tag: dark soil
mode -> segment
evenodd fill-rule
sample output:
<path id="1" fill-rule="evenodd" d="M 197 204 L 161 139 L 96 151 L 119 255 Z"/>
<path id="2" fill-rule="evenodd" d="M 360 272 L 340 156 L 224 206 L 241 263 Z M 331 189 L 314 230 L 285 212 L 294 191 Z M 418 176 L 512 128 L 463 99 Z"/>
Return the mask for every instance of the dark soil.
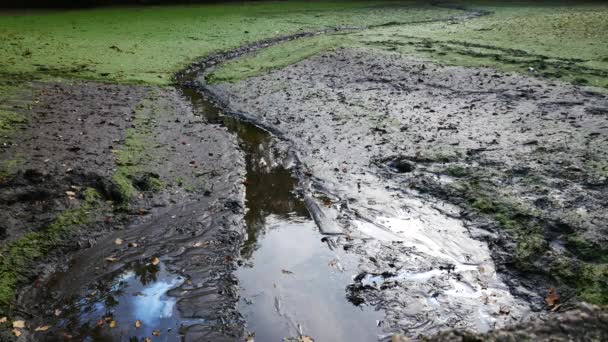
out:
<path id="1" fill-rule="evenodd" d="M 170 88 L 123 86 L 78 82 L 74 84 L 35 84 L 40 97 L 22 134 L 13 136 L 11 146 L 1 152 L 6 156 L 26 156 L 3 182 L 1 196 L 5 240 L 7 244 L 27 237 L 29 231 L 45 232 L 65 210 L 81 206 L 85 188 L 97 189 L 106 205 L 94 208 L 88 220 L 61 235 L 53 249 L 44 251 L 46 258 L 29 260 L 30 269 L 18 271 L 22 284 L 31 284 L 20 290 L 17 300 L 7 308 L 13 319 L 23 318 L 31 328 L 48 324 L 54 328 L 44 333 L 25 333 L 21 336 L 28 340 L 54 340 L 67 337 L 78 340 L 91 336 L 112 335 L 113 331 L 100 332 L 83 328 L 105 317 L 91 317 L 91 322 L 81 321 L 82 311 L 100 299 L 106 301 L 112 293 L 99 290 L 112 285 L 117 275 L 141 264 L 150 264 L 151 258 L 158 258 L 169 277 L 187 279 L 168 295 L 178 297 L 176 318 L 208 323 L 174 330 L 189 340 L 221 340 L 221 336 L 241 336 L 241 328 L 235 308 L 236 298 L 231 273 L 240 244 L 243 227 L 243 186 L 244 162 L 234 139 L 223 126 L 209 124 L 192 106 L 189 98 Z M 93 298 L 86 295 L 92 292 L 100 294 Z"/>

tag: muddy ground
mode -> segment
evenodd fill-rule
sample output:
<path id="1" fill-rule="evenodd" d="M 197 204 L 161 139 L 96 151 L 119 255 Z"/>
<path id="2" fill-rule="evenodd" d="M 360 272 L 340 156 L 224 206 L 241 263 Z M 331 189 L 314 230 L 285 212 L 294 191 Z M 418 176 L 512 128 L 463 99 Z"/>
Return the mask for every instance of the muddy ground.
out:
<path id="1" fill-rule="evenodd" d="M 364 49 L 339 49 L 264 75 L 233 84 L 215 84 L 210 89 L 233 114 L 258 123 L 288 140 L 303 165 L 302 193 L 315 199 L 331 227 L 319 221 L 322 232 L 342 232 L 348 237 L 336 239 L 340 245 L 361 255 L 361 267 L 347 293 L 353 304 L 370 304 L 385 310 L 387 328 L 414 336 L 451 328 L 482 331 L 522 321 L 530 316 L 543 316 L 547 310 L 557 311 L 581 300 L 603 304 L 606 300 L 606 199 L 607 96 L 593 90 L 525 76 L 499 73 L 493 70 L 442 66 L 428 62 Z"/>
<path id="2" fill-rule="evenodd" d="M 265 41 L 211 57 L 176 76 L 177 88 L 111 85 L 92 82 L 31 84 L 31 112 L 21 134 L 12 135 L 0 153 L 11 162 L 0 187 L 2 238 L 11 258 L 2 258 L 3 285 L 26 284 L 6 306 L 12 321 L 26 320 L 26 329 L 18 328 L 19 340 L 138 340 L 148 338 L 197 341 L 250 340 L 256 334 L 246 328 L 239 296 L 249 305 L 258 288 L 238 288 L 239 281 L 254 283 L 280 268 L 281 280 L 266 286 L 264 294 L 286 289 L 271 302 L 277 314 L 268 321 L 288 324 L 299 340 L 307 340 L 295 314 L 302 312 L 327 325 L 335 318 L 293 309 L 289 297 L 317 277 L 343 309 L 334 314 L 354 320 L 339 327 L 362 339 L 360 320 L 382 316 L 366 334 L 385 339 L 429 338 L 439 340 L 543 338 L 605 338 L 605 311 L 580 302 L 607 304 L 606 216 L 608 97 L 592 89 L 478 68 L 448 67 L 371 49 L 339 49 L 239 83 L 207 85 L 204 77 L 211 65 L 297 36 Z M 310 291 L 302 303 L 320 304 L 324 297 L 322 291 Z M 259 336 L 276 336 L 272 323 Z M 256 270 L 254 256 L 270 260 Z M 275 241 L 276 251 L 263 248 L 264 234 L 268 245 Z M 15 332 L 4 331 L 1 340 L 15 338 Z M 279 241 L 296 237 L 294 246 Z M 332 272 L 314 270 L 321 263 Z M 288 225 L 298 233 L 280 232 Z"/>
<path id="3" fill-rule="evenodd" d="M 12 257 L 3 259 L 3 271 L 12 271 L 20 284 L 29 284 L 7 308 L 13 319 L 24 319 L 31 330 L 22 332 L 21 339 L 32 340 L 83 339 L 87 336 L 115 339 L 119 336 L 152 335 L 152 330 L 168 326 L 164 334 L 184 335 L 197 341 L 202 335 L 218 341 L 224 335 L 240 336 L 240 325 L 229 328 L 238 318 L 232 304 L 236 301 L 231 274 L 243 228 L 243 187 L 244 161 L 235 139 L 221 125 L 211 125 L 194 109 L 191 96 L 172 88 L 110 85 L 92 82 L 32 84 L 35 101 L 22 134 L 13 136 L 9 146 L 1 150 L 5 158 L 24 157 L 15 164 L 16 172 L 2 180 L 2 210 L 3 238 Z M 186 318 L 192 324 L 174 327 L 168 322 L 147 321 L 141 316 L 143 327 L 135 332 L 130 332 L 136 319 L 126 322 L 127 317 L 110 318 L 111 307 L 134 305 L 129 297 L 122 295 L 120 283 L 130 278 L 130 286 L 144 291 L 147 284 L 170 284 L 172 300 L 157 305 L 177 310 L 171 316 Z M 48 331 L 33 333 L 35 327 L 51 325 Z M 196 322 L 225 328 L 212 330 Z M 154 303 L 144 301 L 137 304 L 147 308 Z M 3 273 L 3 282 L 12 280 Z"/>

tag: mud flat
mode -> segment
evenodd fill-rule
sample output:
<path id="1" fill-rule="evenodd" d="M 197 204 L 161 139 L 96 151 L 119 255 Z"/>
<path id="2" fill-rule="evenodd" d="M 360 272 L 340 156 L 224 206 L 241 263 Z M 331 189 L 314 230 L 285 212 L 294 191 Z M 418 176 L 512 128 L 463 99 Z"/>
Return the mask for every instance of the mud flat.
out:
<path id="1" fill-rule="evenodd" d="M 340 246 L 361 256 L 361 263 L 347 294 L 354 304 L 370 304 L 386 311 L 386 331 L 402 331 L 410 336 L 425 335 L 450 328 L 484 331 L 518 323 L 530 316 L 544 316 L 548 310 L 560 311 L 581 300 L 599 304 L 606 304 L 606 259 L 605 203 L 608 118 L 608 98 L 594 90 L 487 69 L 439 66 L 430 62 L 367 49 L 338 49 L 273 72 L 234 83 L 219 83 L 209 88 L 229 111 L 272 130 L 289 142 L 303 166 L 302 192 L 316 201 L 318 207 L 346 235 Z M 561 297 L 556 301 L 547 301 L 549 287 Z"/>

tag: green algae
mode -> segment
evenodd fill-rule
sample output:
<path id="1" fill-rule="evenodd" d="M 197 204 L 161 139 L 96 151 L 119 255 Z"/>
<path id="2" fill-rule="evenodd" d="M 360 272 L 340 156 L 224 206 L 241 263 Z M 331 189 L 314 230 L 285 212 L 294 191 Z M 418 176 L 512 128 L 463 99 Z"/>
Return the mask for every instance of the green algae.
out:
<path id="1" fill-rule="evenodd" d="M 410 17 L 411 6 L 405 6 L 395 2 L 347 1 L 284 1 L 273 2 L 238 3 L 186 6 L 123 8 L 105 8 L 34 14 L 18 16 L 3 16 L 0 22 L 0 61 L 0 71 L 99 79 L 116 82 L 169 84 L 173 74 L 196 59 L 215 51 L 228 49 L 275 36 L 334 27 L 355 26 L 381 24 Z M 405 2 L 410 5 L 416 2 Z M 436 10 L 440 12 L 451 10 Z"/>
<path id="2" fill-rule="evenodd" d="M 91 217 L 91 211 L 95 210 L 100 206 L 101 198 L 98 192 L 92 188 L 87 188 L 83 193 L 82 203 L 78 207 L 64 211 L 48 226 L 40 231 L 28 233 L 17 239 L 6 244 L 0 248 L 0 311 L 6 313 L 14 296 L 17 286 L 28 281 L 32 275 L 30 267 L 33 263 L 39 260 L 55 249 L 60 241 L 68 237 L 71 231 L 88 223 Z"/>

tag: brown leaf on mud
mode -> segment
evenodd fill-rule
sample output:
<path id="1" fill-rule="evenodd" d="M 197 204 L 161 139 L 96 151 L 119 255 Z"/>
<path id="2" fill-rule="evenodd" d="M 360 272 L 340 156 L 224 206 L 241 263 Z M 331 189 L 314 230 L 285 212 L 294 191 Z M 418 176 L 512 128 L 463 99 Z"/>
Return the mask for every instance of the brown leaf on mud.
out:
<path id="1" fill-rule="evenodd" d="M 120 238 L 116 238 L 118 239 L 115 239 L 114 243 L 117 245 L 121 245 L 123 244 L 123 240 Z"/>
<path id="2" fill-rule="evenodd" d="M 329 199 L 325 199 L 323 202 L 323 204 L 327 207 L 331 207 L 332 205 L 332 201 Z"/>
<path id="3" fill-rule="evenodd" d="M 40 326 L 35 329 L 36 332 L 43 331 L 47 331 L 50 327 L 50 325 L 43 325 L 45 326 Z"/>
<path id="4" fill-rule="evenodd" d="M 294 274 L 293 272 L 285 269 L 282 269 L 282 273 L 285 274 Z"/>
<path id="5" fill-rule="evenodd" d="M 14 336 L 19 337 L 21 335 L 21 331 L 17 329 L 13 329 L 12 331 L 13 335 L 16 335 Z"/>
<path id="6" fill-rule="evenodd" d="M 136 328 L 140 328 L 142 326 L 142 322 L 140 320 L 136 320 L 134 324 L 134 325 Z"/>
<path id="7" fill-rule="evenodd" d="M 160 263 L 160 259 L 158 257 L 154 257 L 151 261 L 151 264 L 155 266 L 159 264 Z"/>
<path id="8" fill-rule="evenodd" d="M 157 337 L 160 336 L 161 336 L 161 334 L 160 330 L 153 330 L 152 333 L 152 335 Z"/>
<path id="9" fill-rule="evenodd" d="M 23 320 L 16 320 L 18 321 L 13 321 L 12 326 L 14 328 L 24 328 L 25 326 L 25 321 Z"/>
<path id="10" fill-rule="evenodd" d="M 560 295 L 558 294 L 557 293 L 554 288 L 549 288 L 547 291 L 548 294 L 547 295 L 545 299 L 546 302 L 549 307 L 553 307 L 560 303 Z"/>

